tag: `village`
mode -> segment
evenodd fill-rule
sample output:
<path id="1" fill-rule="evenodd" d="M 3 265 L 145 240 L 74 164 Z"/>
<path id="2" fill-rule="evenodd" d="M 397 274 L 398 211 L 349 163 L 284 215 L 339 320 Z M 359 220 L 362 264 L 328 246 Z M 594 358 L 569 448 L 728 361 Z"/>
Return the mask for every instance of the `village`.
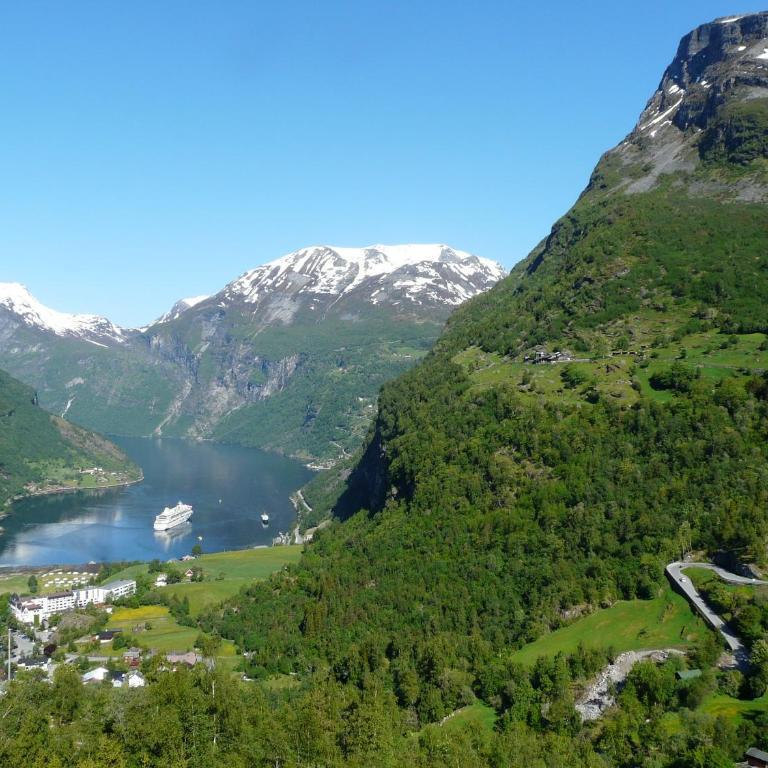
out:
<path id="1" fill-rule="evenodd" d="M 132 568 L 139 571 L 134 578 L 116 578 L 97 585 L 97 574 L 89 570 L 52 570 L 29 576 L 28 585 L 35 593 L 22 595 L 14 593 L 8 598 L 8 629 L 0 647 L 3 668 L 0 677 L 0 695 L 9 681 L 20 673 L 32 673 L 50 681 L 61 664 L 73 665 L 80 672 L 83 685 L 103 684 L 118 688 L 142 688 L 146 682 L 144 672 L 148 669 L 173 672 L 181 668 L 203 663 L 210 667 L 214 666 L 217 642 L 200 643 L 204 648 L 195 647 L 192 629 L 179 627 L 165 606 L 128 606 L 139 598 L 137 593 L 160 592 L 169 587 L 202 586 L 203 569 L 196 561 L 199 555 L 189 555 L 162 564 L 157 561 Z M 177 628 L 184 631 L 166 633 L 161 637 L 152 634 L 152 623 L 146 618 L 150 618 L 161 628 Z M 179 640 L 179 648 L 166 647 L 173 637 Z M 220 589 L 226 578 L 219 572 L 216 586 Z M 46 593 L 36 593 L 39 582 Z"/>

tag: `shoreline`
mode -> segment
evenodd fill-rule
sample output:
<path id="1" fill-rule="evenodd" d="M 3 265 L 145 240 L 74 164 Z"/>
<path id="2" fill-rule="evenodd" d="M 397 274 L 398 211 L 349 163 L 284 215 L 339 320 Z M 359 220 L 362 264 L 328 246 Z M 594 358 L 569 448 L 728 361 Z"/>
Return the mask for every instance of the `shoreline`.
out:
<path id="1" fill-rule="evenodd" d="M 0 511 L 0 520 L 11 514 L 11 509 L 16 502 L 38 497 L 78 492 L 84 492 L 106 490 L 130 486 L 143 482 L 144 478 L 143 471 L 140 471 L 140 476 L 136 479 L 110 483 L 105 485 L 89 487 L 83 487 L 61 486 L 26 493 L 15 496 L 7 500 L 4 505 L 4 511 Z"/>
<path id="2" fill-rule="evenodd" d="M 124 561 L 98 561 L 85 563 L 79 562 L 64 562 L 33 565 L 19 564 L 12 564 L 0 565 L 0 586 L 2 586 L 2 579 L 16 574 L 37 573 L 49 570 L 71 569 L 98 574 L 102 566 L 120 565 L 126 567 L 142 564 L 147 564 L 151 560 L 126 560 Z M 270 544 L 259 544 L 248 546 L 204 552 L 203 556 L 265 549 L 280 548 Z M 176 562 L 175 557 L 161 562 Z M 301 546 L 299 543 L 279 546 Z"/>

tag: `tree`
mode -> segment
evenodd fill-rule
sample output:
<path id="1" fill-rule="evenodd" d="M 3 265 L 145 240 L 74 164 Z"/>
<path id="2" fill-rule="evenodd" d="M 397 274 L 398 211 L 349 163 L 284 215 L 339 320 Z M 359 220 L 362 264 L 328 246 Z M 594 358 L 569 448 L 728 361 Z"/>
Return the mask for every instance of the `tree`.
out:
<path id="1" fill-rule="evenodd" d="M 36 576 L 33 573 L 29 578 L 27 582 L 28 587 L 30 594 L 36 594 L 38 591 L 38 581 Z"/>
<path id="2" fill-rule="evenodd" d="M 203 656 L 210 658 L 215 656 L 221 645 L 222 639 L 219 635 L 207 635 L 200 633 L 195 642 L 195 646 L 200 649 Z"/>
<path id="3" fill-rule="evenodd" d="M 58 718 L 60 724 L 67 723 L 73 721 L 81 705 L 83 698 L 83 688 L 79 673 L 70 665 L 59 665 L 54 672 L 50 701 L 53 715 Z"/>
<path id="4" fill-rule="evenodd" d="M 196 543 L 192 548 L 191 553 L 196 557 L 202 556 L 203 552 L 202 547 L 200 543 Z"/>

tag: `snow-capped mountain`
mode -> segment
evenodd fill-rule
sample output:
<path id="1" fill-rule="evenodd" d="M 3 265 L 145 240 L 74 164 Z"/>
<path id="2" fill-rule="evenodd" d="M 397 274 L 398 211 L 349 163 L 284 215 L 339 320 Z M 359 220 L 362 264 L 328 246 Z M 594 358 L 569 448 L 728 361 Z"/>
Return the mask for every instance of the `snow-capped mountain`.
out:
<path id="1" fill-rule="evenodd" d="M 176 319 L 186 311 L 209 298 L 209 295 L 200 295 L 202 296 L 189 297 L 181 299 L 174 304 L 171 309 L 159 317 L 153 324 L 157 324 L 171 321 Z"/>
<path id="2" fill-rule="evenodd" d="M 229 285 L 216 297 L 220 301 L 243 301 L 249 304 L 259 304 L 278 295 L 287 296 L 341 297 L 355 293 L 358 298 L 376 304 L 407 300 L 416 304 L 438 304 L 454 306 L 489 288 L 506 274 L 498 263 L 440 244 L 407 244 L 403 245 L 375 245 L 359 248 L 327 246 L 314 246 L 300 249 L 247 272 Z"/>
<path id="3" fill-rule="evenodd" d="M 0 284 L 0 366 L 37 389 L 42 405 L 71 420 L 107 433 L 211 438 L 274 449 L 310 460 L 328 461 L 356 449 L 368 429 L 378 391 L 385 382 L 414 364 L 432 345 L 455 306 L 491 287 L 506 273 L 497 263 L 442 245 L 377 245 L 362 248 L 306 247 L 245 273 L 214 295 L 183 298 L 155 322 L 142 329 L 121 329 L 102 317 L 70 315 L 46 308 L 20 284 Z"/>
<path id="4" fill-rule="evenodd" d="M 18 283 L 0 282 L 0 328 L 12 324 L 20 324 L 30 328 L 52 333 L 57 336 L 77 338 L 105 346 L 105 342 L 122 342 L 126 332 L 104 317 L 87 314 L 69 314 L 50 309 L 37 300 L 26 287 Z"/>

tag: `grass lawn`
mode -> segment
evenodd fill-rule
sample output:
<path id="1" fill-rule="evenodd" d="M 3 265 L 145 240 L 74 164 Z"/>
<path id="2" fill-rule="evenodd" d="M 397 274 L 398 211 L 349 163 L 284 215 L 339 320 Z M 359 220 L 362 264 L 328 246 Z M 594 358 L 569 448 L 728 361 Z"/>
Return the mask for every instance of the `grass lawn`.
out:
<path id="1" fill-rule="evenodd" d="M 546 635 L 512 653 L 512 660 L 531 666 L 539 656 L 550 656 L 560 652 L 573 653 L 581 643 L 586 647 L 613 648 L 617 653 L 629 650 L 656 649 L 673 647 L 686 648 L 702 629 L 701 621 L 692 614 L 685 599 L 667 587 L 661 596 L 651 600 L 620 601 L 609 608 L 600 610 Z"/>
<path id="2" fill-rule="evenodd" d="M 184 627 L 178 624 L 165 606 L 142 606 L 138 608 L 116 608 L 109 620 L 107 629 L 120 629 L 127 634 L 133 634 L 142 645 L 162 651 L 182 651 L 191 650 L 199 633 L 197 628 Z M 101 647 L 107 655 L 119 655 L 121 651 L 112 649 L 110 643 Z M 135 631 L 138 627 L 143 627 L 147 621 L 152 625 L 150 630 Z"/>
<path id="3" fill-rule="evenodd" d="M 29 593 L 28 584 L 29 574 L 19 574 L 17 575 L 0 575 L 0 594 L 9 593 Z"/>
<path id="4" fill-rule="evenodd" d="M 760 713 L 768 712 L 768 694 L 753 700 L 739 700 L 723 694 L 713 694 L 705 699 L 698 710 L 714 716 L 723 715 L 729 718 L 749 718 Z"/>
<path id="5" fill-rule="evenodd" d="M 211 554 L 202 556 L 195 564 L 203 568 L 203 582 L 173 584 L 163 589 L 170 594 L 175 594 L 181 599 L 185 596 L 189 598 L 191 615 L 196 615 L 205 608 L 218 603 L 236 594 L 242 587 L 255 580 L 264 579 L 287 564 L 297 562 L 301 554 L 302 546 L 281 546 Z"/>
<path id="6" fill-rule="evenodd" d="M 240 588 L 254 580 L 264 579 L 287 564 L 297 562 L 301 554 L 302 546 L 292 546 L 270 547 L 206 554 L 189 564 L 202 567 L 204 581 L 192 583 L 187 582 L 170 585 L 164 588 L 162 592 L 178 596 L 181 600 L 185 596 L 189 598 L 191 614 L 195 615 L 208 606 L 216 604 L 236 594 Z M 131 566 L 112 576 L 109 580 L 124 578 L 135 578 L 139 575 L 147 573 L 148 567 L 146 563 Z M 177 568 L 187 568 L 187 563 L 173 563 Z"/>
<path id="7" fill-rule="evenodd" d="M 440 727 L 447 732 L 454 732 L 472 724 L 480 726 L 481 729 L 492 731 L 496 722 L 497 716 L 496 711 L 491 707 L 481 702 L 477 702 L 460 710 L 452 717 L 444 722 Z"/>

